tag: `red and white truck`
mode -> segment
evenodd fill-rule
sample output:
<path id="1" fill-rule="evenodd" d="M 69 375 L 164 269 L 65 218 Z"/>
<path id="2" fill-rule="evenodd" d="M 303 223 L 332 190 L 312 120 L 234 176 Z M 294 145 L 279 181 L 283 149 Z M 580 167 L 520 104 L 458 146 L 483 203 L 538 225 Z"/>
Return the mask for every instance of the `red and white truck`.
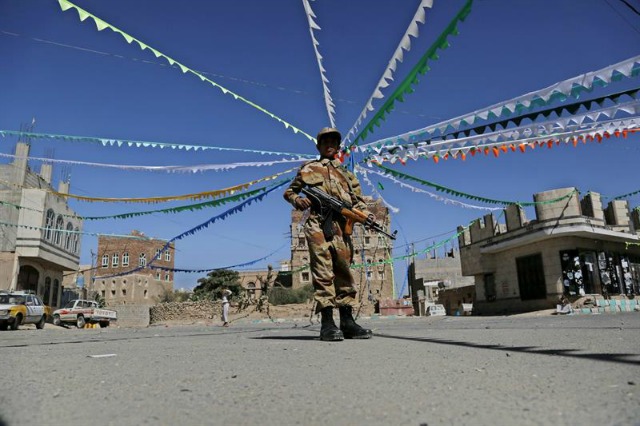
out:
<path id="1" fill-rule="evenodd" d="M 74 324 L 79 328 L 84 328 L 85 324 L 99 324 L 101 328 L 108 327 L 111 321 L 117 320 L 117 315 L 116 311 L 100 308 L 97 302 L 90 300 L 77 299 L 69 301 L 64 307 L 53 311 L 53 324 L 58 326 L 64 324 Z"/>

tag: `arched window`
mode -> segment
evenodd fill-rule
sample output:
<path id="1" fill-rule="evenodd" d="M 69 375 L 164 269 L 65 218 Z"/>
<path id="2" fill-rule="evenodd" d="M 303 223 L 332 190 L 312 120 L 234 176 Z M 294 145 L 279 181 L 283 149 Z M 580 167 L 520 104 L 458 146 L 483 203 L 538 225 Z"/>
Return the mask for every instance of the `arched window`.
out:
<path id="1" fill-rule="evenodd" d="M 112 267 L 118 267 L 119 265 L 119 255 L 118 253 L 114 253 L 112 257 Z"/>
<path id="2" fill-rule="evenodd" d="M 70 252 L 73 245 L 73 237 L 74 233 L 73 232 L 73 225 L 69 222 L 68 222 L 66 227 L 65 240 L 65 250 Z"/>
<path id="3" fill-rule="evenodd" d="M 102 261 L 101 262 L 102 268 L 107 268 L 109 265 L 109 256 L 108 254 L 104 254 L 102 257 Z"/>
<path id="4" fill-rule="evenodd" d="M 128 252 L 124 252 L 122 256 L 122 266 L 124 267 L 129 266 L 129 256 Z"/>
<path id="5" fill-rule="evenodd" d="M 62 243 L 62 231 L 64 228 L 64 220 L 62 216 L 58 215 L 56 222 L 54 237 L 54 244 L 59 245 L 63 244 Z"/>
<path id="6" fill-rule="evenodd" d="M 51 240 L 53 235 L 53 231 L 52 230 L 54 226 L 55 214 L 53 210 L 54 209 L 48 209 L 46 214 L 45 233 L 45 239 L 50 241 Z"/>
<path id="7" fill-rule="evenodd" d="M 171 259 L 171 253 L 169 249 L 168 248 L 165 252 L 165 261 L 170 261 Z"/>
<path id="8" fill-rule="evenodd" d="M 71 251 L 76 254 L 79 252 L 79 243 L 78 245 L 79 239 L 79 228 L 77 227 L 75 227 L 73 237 L 72 247 L 73 246 Z"/>
<path id="9" fill-rule="evenodd" d="M 141 253 L 139 256 L 139 266 L 141 267 L 145 267 L 146 265 L 146 255 L 145 253 Z"/>

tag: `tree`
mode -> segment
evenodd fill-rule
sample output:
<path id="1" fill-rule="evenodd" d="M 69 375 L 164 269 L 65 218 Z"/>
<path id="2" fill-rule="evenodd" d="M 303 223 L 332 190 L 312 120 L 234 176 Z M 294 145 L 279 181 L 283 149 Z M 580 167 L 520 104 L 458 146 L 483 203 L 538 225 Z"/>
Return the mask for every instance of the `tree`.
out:
<path id="1" fill-rule="evenodd" d="M 208 299 L 215 300 L 221 298 L 221 288 L 226 287 L 233 293 L 232 297 L 238 297 L 242 294 L 243 290 L 240 284 L 240 276 L 237 271 L 226 269 L 219 269 L 208 273 L 207 277 L 198 279 L 199 286 L 194 288 L 194 299 Z"/>

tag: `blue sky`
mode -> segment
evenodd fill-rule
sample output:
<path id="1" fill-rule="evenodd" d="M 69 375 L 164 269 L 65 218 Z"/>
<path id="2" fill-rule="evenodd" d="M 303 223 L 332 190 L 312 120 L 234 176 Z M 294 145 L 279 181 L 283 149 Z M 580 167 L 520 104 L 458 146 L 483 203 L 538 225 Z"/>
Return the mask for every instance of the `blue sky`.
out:
<path id="1" fill-rule="evenodd" d="M 0 0 L 0 130 L 16 130 L 36 118 L 35 132 L 314 154 L 313 143 L 262 113 L 185 73 L 107 30 L 98 32 L 90 19 L 81 23 L 75 11 L 62 12 L 56 0 Z M 466 113 L 638 55 L 640 43 L 640 17 L 619 0 L 475 0 L 472 12 L 427 74 L 365 142 L 399 134 Z M 77 1 L 73 3 L 313 135 L 328 122 L 320 77 L 301 0 L 228 0 L 180 2 L 160 0 Z M 496 199 L 531 201 L 533 192 L 572 186 L 613 196 L 638 190 L 637 169 L 640 135 L 595 144 L 568 146 L 453 161 L 411 161 L 391 168 L 468 193 Z M 372 92 L 420 2 L 416 0 L 318 0 L 311 3 L 321 30 L 315 32 L 336 110 L 336 125 L 345 132 L 352 126 Z M 289 208 L 277 190 L 262 201 L 177 243 L 176 267 L 183 269 L 215 268 L 251 261 L 284 247 L 254 268 L 288 258 Z M 230 171 L 189 174 L 129 171 L 74 165 L 70 168 L 72 194 L 102 197 L 153 197 L 215 190 L 287 170 L 296 164 L 282 164 L 266 167 L 247 167 Z M 33 139 L 31 155 L 78 161 L 135 165 L 189 165 L 276 160 L 283 157 L 238 152 L 165 150 L 148 148 L 104 147 L 97 144 Z M 405 255 L 407 242 L 419 250 L 452 234 L 456 228 L 486 213 L 445 204 L 382 180 L 384 198 L 401 211 L 392 217 L 392 227 L 400 231 L 393 256 Z M 154 237 L 169 239 L 234 206 L 230 203 L 222 207 L 178 214 L 157 214 L 137 218 L 85 222 L 85 232 L 127 234 L 134 228 Z M 461 0 L 434 0 L 433 8 L 426 11 L 426 22 L 394 75 L 400 82 L 465 2 Z M 179 202 L 157 205 L 71 201 L 71 206 L 82 216 L 106 215 L 183 205 Z M 595 91 L 584 99 L 640 86 L 637 77 Z M 82 239 L 81 263 L 89 263 L 98 240 L 88 235 Z M 176 288 L 193 286 L 201 274 L 176 274 Z M 0 139 L 0 153 L 12 153 L 16 137 Z M 396 262 L 396 280 L 403 280 L 405 262 Z M 61 177 L 61 166 L 54 166 L 54 180 Z M 630 198 L 632 206 L 640 204 L 640 197 Z"/>

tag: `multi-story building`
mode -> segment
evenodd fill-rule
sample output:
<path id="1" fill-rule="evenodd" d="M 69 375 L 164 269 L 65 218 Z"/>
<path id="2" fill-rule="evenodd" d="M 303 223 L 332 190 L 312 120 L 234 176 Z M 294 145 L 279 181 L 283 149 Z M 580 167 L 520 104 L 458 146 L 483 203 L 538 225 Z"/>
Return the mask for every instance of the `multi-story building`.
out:
<path id="1" fill-rule="evenodd" d="M 555 307 L 560 295 L 576 298 L 587 295 L 620 295 L 631 298 L 640 293 L 640 238 L 638 234 L 640 220 L 637 208 L 631 214 L 626 200 L 612 200 L 604 210 L 598 193 L 590 192 L 581 201 L 575 188 L 564 188 L 540 193 L 534 195 L 536 220 L 527 221 L 521 205 L 510 205 L 505 210 L 505 224 L 497 223 L 493 215 L 487 215 L 472 224 L 468 229 L 458 228 L 462 233 L 459 237 L 462 273 L 475 279 L 476 300 L 474 306 L 474 313 L 518 312 Z"/>
<path id="2" fill-rule="evenodd" d="M 358 296 L 363 300 L 378 301 L 382 299 L 394 297 L 394 281 L 392 264 L 387 262 L 391 258 L 392 242 L 388 237 L 371 230 L 366 230 L 363 226 L 355 224 L 352 239 L 354 250 L 354 267 L 352 271 L 358 291 Z M 308 213 L 293 209 L 291 215 L 291 261 L 292 287 L 295 289 L 312 283 L 311 274 L 309 267 L 309 254 L 303 227 Z M 370 197 L 364 197 L 367 204 L 367 208 L 375 217 L 377 222 L 383 225 L 384 229 L 389 233 L 390 225 L 390 217 L 388 209 L 381 202 Z"/>
<path id="3" fill-rule="evenodd" d="M 167 292 L 173 292 L 175 255 L 175 248 L 174 244 L 167 245 L 167 241 L 148 237 L 139 231 L 133 230 L 130 237 L 104 236 L 99 236 L 97 258 L 93 276 L 89 285 L 89 290 L 95 292 L 104 300 L 106 305 L 131 304 L 154 304 Z"/>
<path id="4" fill-rule="evenodd" d="M 42 164 L 39 174 L 33 173 L 28 164 L 30 145 L 20 141 L 16 145 L 13 163 L 0 165 L 0 289 L 9 290 L 31 290 L 41 296 L 45 304 L 55 307 L 60 306 L 61 300 L 63 276 L 66 271 L 78 270 L 80 247 L 80 232 L 82 228 L 82 221 L 68 205 L 65 197 L 61 195 L 69 192 L 69 182 L 59 181 L 57 195 L 52 186 L 52 164 Z"/>

